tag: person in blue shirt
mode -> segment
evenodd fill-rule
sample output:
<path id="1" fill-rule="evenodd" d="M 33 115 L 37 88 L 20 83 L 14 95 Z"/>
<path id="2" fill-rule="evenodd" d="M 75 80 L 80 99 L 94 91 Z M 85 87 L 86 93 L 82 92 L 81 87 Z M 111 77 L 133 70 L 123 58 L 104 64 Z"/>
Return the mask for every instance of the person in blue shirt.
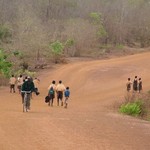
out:
<path id="1" fill-rule="evenodd" d="M 65 97 L 64 104 L 64 108 L 67 108 L 68 104 L 68 100 L 70 95 L 70 92 L 69 87 L 66 87 L 66 89 L 64 93 Z"/>

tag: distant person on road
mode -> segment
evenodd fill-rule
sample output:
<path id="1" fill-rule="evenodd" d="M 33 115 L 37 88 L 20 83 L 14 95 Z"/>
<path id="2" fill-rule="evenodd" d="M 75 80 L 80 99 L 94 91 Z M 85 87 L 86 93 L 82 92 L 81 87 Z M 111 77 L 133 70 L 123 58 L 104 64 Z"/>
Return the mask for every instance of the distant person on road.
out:
<path id="1" fill-rule="evenodd" d="M 15 93 L 15 89 L 16 79 L 14 76 L 15 75 L 12 75 L 9 81 L 10 87 L 10 93 L 13 93 L 11 92 Z"/>
<path id="2" fill-rule="evenodd" d="M 19 91 L 19 95 L 21 92 L 21 87 L 23 83 L 23 77 L 24 76 L 20 75 L 17 80 L 17 87 Z"/>
<path id="3" fill-rule="evenodd" d="M 22 103 L 24 103 L 24 93 L 22 92 L 21 91 Z M 27 76 L 23 79 L 23 83 L 28 80 L 27 77 Z M 21 89 L 22 91 L 22 87 L 21 85 Z M 23 84 L 22 83 L 22 85 L 23 85 Z"/>
<path id="4" fill-rule="evenodd" d="M 36 77 L 33 81 L 35 88 L 35 93 L 39 93 L 39 88 L 40 80 L 37 78 Z"/>
<path id="5" fill-rule="evenodd" d="M 142 82 L 141 78 L 139 78 L 138 83 L 138 88 L 139 94 L 141 92 L 142 88 Z"/>
<path id="6" fill-rule="evenodd" d="M 51 106 L 53 106 L 54 99 L 55 97 L 56 86 L 55 83 L 57 83 L 53 80 L 51 84 L 49 85 L 48 90 L 48 95 L 50 98 L 48 105 Z"/>
<path id="7" fill-rule="evenodd" d="M 68 101 L 70 94 L 70 92 L 69 87 L 67 87 L 64 93 L 65 97 L 64 104 L 64 108 L 67 108 L 68 106 Z"/>
<path id="8" fill-rule="evenodd" d="M 138 84 L 137 77 L 136 75 L 133 82 L 133 91 L 136 92 L 137 92 L 138 88 Z"/>
<path id="9" fill-rule="evenodd" d="M 130 78 L 128 78 L 126 85 L 128 93 L 130 90 L 131 92 L 131 85 L 132 83 Z"/>
<path id="10" fill-rule="evenodd" d="M 63 106 L 63 93 L 65 90 L 66 89 L 64 85 L 61 80 L 60 80 L 57 86 L 56 85 L 57 99 L 57 106 L 59 106 L 59 101 L 61 101 L 61 106 Z"/>

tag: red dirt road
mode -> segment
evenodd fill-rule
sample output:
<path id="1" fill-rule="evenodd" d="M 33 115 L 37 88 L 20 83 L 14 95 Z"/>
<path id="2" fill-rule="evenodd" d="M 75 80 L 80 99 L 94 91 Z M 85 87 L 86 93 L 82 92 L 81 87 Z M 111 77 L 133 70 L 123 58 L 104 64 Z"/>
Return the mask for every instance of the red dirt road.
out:
<path id="1" fill-rule="evenodd" d="M 39 77 L 41 79 L 40 88 L 41 93 L 38 97 L 34 95 L 32 100 L 31 111 L 27 113 L 23 113 L 22 111 L 21 96 L 17 93 L 9 93 L 9 88 L 0 88 L 0 150 L 150 150 L 150 122 L 144 121 L 119 114 L 112 109 L 115 102 L 122 100 L 125 94 L 125 84 L 128 77 L 134 78 L 135 75 L 142 78 L 144 91 L 150 90 L 150 53 L 143 53 L 124 57 L 107 60 L 85 61 L 72 62 L 69 64 L 57 67 L 50 70 L 44 70 Z M 47 92 L 47 87 L 54 78 L 57 82 L 61 79 L 65 85 L 70 87 L 71 91 L 71 95 L 68 109 L 56 106 L 56 99 L 53 107 L 49 107 L 44 102 L 44 98 Z"/>

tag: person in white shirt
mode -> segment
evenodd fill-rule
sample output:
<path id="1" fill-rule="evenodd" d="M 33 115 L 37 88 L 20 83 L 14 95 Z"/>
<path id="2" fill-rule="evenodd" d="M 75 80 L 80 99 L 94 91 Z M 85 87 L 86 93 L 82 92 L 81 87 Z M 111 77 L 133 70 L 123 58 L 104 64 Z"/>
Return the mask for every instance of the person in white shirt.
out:
<path id="1" fill-rule="evenodd" d="M 63 106 L 63 92 L 64 92 L 66 88 L 65 89 L 64 83 L 63 85 L 61 79 L 56 87 L 57 97 L 57 106 L 59 106 L 59 101 L 61 101 L 61 106 Z"/>
<path id="2" fill-rule="evenodd" d="M 21 87 L 23 83 L 23 77 L 24 76 L 20 75 L 17 80 L 17 87 L 19 91 L 19 95 L 21 92 Z"/>
<path id="3" fill-rule="evenodd" d="M 35 93 L 39 93 L 39 88 L 40 80 L 37 78 L 36 77 L 33 81 L 35 88 Z"/>
<path id="4" fill-rule="evenodd" d="M 13 74 L 9 81 L 10 87 L 10 93 L 12 93 L 12 90 L 15 94 L 15 89 L 16 79 Z"/>

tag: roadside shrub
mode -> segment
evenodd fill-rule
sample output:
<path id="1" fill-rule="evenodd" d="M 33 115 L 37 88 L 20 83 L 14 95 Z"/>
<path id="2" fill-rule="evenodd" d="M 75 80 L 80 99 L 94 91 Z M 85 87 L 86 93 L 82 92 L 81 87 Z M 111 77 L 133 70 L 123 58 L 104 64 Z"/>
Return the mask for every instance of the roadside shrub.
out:
<path id="1" fill-rule="evenodd" d="M 120 110 L 120 112 L 128 115 L 135 116 L 139 116 L 141 114 L 142 110 L 142 102 L 140 101 L 137 101 L 133 102 L 129 102 L 126 104 L 122 104 L 119 110 Z"/>
<path id="2" fill-rule="evenodd" d="M 145 120 L 150 120 L 150 93 L 149 91 L 145 93 L 126 93 L 128 94 L 124 97 L 123 101 L 121 101 L 116 104 L 118 109 L 119 109 L 119 112 L 124 114 L 133 116 L 138 117 Z"/>

